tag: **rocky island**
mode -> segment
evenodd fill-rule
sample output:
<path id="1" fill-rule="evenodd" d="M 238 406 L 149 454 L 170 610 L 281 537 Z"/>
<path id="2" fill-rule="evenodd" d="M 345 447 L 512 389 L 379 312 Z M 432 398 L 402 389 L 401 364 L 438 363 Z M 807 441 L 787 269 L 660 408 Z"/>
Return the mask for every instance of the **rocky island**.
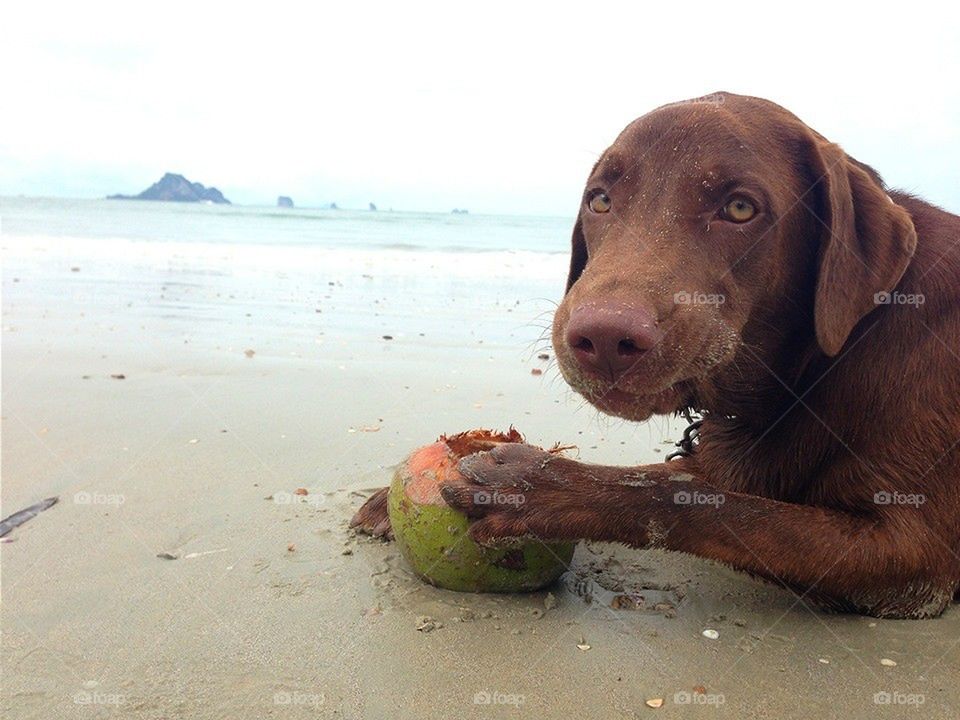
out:
<path id="1" fill-rule="evenodd" d="M 277 207 L 286 208 L 293 208 L 294 206 L 293 200 L 288 196 L 281 196 L 283 195 L 277 197 Z"/>
<path id="2" fill-rule="evenodd" d="M 180 174 L 166 173 L 159 181 L 139 194 L 131 196 L 119 194 L 108 196 L 108 199 L 165 201 L 176 202 L 207 202 L 219 204 L 231 204 L 220 191 L 212 186 L 208 188 L 200 183 L 192 183 Z"/>

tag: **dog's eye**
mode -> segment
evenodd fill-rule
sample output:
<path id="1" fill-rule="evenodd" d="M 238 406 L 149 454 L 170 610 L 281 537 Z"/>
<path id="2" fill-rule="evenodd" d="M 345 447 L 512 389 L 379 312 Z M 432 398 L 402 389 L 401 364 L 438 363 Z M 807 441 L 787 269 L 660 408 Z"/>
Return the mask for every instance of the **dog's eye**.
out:
<path id="1" fill-rule="evenodd" d="M 588 206 L 591 211 L 595 213 L 605 213 L 609 211 L 612 203 L 609 197 L 604 192 L 598 192 L 591 197 L 588 202 Z"/>
<path id="2" fill-rule="evenodd" d="M 729 220 L 736 223 L 743 223 L 748 221 L 756 215 L 756 209 L 752 202 L 742 197 L 737 197 L 728 202 L 723 211 L 724 217 Z"/>

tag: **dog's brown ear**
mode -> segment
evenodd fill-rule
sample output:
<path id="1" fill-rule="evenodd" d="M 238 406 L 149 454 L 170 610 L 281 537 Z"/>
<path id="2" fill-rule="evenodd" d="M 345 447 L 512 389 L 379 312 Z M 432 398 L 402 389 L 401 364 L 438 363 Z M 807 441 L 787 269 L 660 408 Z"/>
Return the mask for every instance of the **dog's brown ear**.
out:
<path id="1" fill-rule="evenodd" d="M 571 288 L 580 276 L 585 268 L 587 261 L 587 249 L 585 240 L 582 229 L 582 222 L 580 216 L 578 215 L 572 234 L 572 248 L 570 266 L 565 292 L 569 292 Z"/>
<path id="2" fill-rule="evenodd" d="M 819 270 L 815 296 L 814 319 L 817 339 L 822 351 L 831 357 L 839 353 L 856 324 L 877 306 L 881 294 L 892 292 L 903 275 L 915 251 L 917 236 L 909 213 L 892 201 L 876 178 L 847 156 L 839 146 L 817 139 L 814 170 L 819 177 L 820 201 L 819 214 L 824 226 L 823 240 L 820 246 Z"/>

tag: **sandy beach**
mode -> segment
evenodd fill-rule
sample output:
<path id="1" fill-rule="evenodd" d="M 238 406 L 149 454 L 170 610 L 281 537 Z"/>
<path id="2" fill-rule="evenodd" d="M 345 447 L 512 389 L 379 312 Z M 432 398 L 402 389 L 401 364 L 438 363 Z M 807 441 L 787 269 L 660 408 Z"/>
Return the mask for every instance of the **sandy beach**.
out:
<path id="1" fill-rule="evenodd" d="M 392 249 L 360 250 L 103 241 L 9 234 L 2 236 L 2 503 L 4 516 L 52 495 L 61 501 L 7 536 L 2 552 L 3 689 L 0 711 L 5 718 L 671 718 L 956 718 L 960 713 L 960 612 L 956 606 L 934 621 L 895 621 L 822 613 L 794 594 L 692 557 L 581 543 L 570 572 L 548 591 L 516 596 L 467 595 L 431 588 L 413 577 L 393 545 L 352 535 L 346 525 L 367 494 L 389 482 L 394 463 L 438 435 L 478 427 L 518 427 L 531 442 L 576 444 L 581 460 L 613 464 L 659 461 L 684 429 L 683 421 L 661 418 L 638 426 L 601 416 L 563 385 L 541 337 L 566 276 L 566 255 L 517 252 L 478 253 L 454 262 L 445 254 Z M 651 598 L 644 610 L 612 609 L 610 598 L 627 591 Z"/>

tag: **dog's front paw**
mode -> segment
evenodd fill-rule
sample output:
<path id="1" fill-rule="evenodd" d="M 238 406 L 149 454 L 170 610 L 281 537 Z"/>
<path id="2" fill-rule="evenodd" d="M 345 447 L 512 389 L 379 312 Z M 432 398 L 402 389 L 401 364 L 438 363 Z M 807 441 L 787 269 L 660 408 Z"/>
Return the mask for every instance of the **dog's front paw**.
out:
<path id="1" fill-rule="evenodd" d="M 574 493 L 564 474 L 576 463 L 528 445 L 504 444 L 490 451 L 473 454 L 462 459 L 457 466 L 462 479 L 444 484 L 440 491 L 447 503 L 474 520 L 470 529 L 471 537 L 483 544 L 493 544 L 515 538 L 533 536 L 547 541 L 578 536 L 579 524 L 571 512 L 575 507 Z"/>

